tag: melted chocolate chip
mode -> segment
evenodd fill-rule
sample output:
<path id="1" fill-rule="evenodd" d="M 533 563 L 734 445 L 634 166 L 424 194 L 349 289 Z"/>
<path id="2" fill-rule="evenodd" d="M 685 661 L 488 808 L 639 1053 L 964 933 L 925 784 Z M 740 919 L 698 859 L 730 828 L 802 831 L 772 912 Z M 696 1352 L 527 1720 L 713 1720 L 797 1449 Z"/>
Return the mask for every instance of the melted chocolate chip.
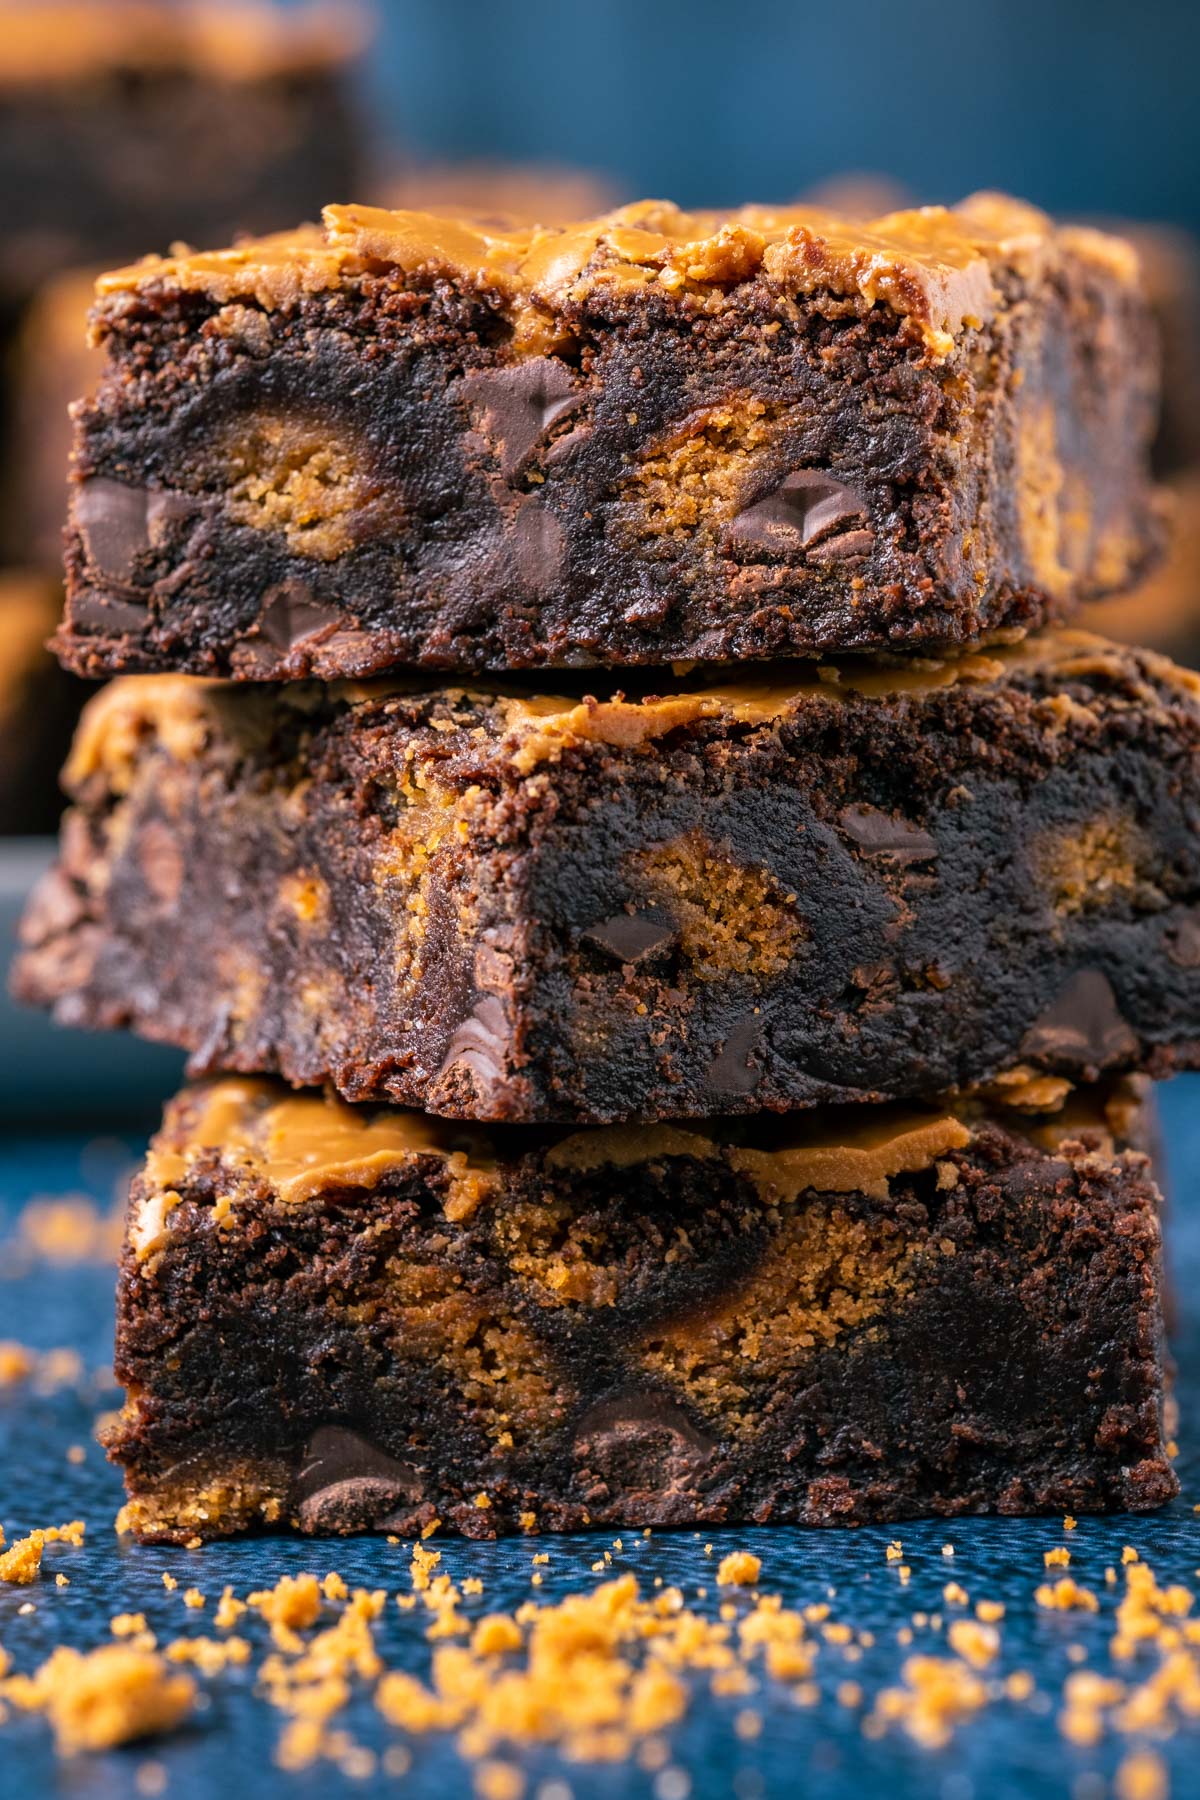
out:
<path id="1" fill-rule="evenodd" d="M 678 940 L 678 932 L 670 922 L 651 911 L 635 914 L 619 913 L 588 928 L 582 934 L 585 940 L 615 961 L 625 965 L 645 964 L 674 948 Z"/>
<path id="2" fill-rule="evenodd" d="M 752 1064 L 752 1056 L 758 1045 L 761 1033 L 761 1023 L 757 1017 L 752 1016 L 741 1021 L 729 1034 L 724 1045 L 709 1067 L 706 1080 L 708 1086 L 718 1098 L 722 1095 L 741 1095 L 751 1092 L 758 1084 L 762 1072 Z"/>
<path id="3" fill-rule="evenodd" d="M 507 1079 L 507 1061 L 510 1044 L 510 1034 L 507 1014 L 500 999 L 488 995 L 480 999 L 471 1015 L 458 1026 L 453 1035 L 438 1074 L 439 1079 L 461 1063 L 476 1080 L 485 1098 Z"/>
<path id="4" fill-rule="evenodd" d="M 842 561 L 865 557 L 874 547 L 874 533 L 865 529 L 858 529 L 838 534 L 811 546 L 808 553 L 811 559 L 819 561 Z"/>
<path id="5" fill-rule="evenodd" d="M 307 1444 L 295 1482 L 293 1499 L 300 1528 L 307 1533 L 385 1528 L 390 1515 L 400 1506 L 416 1504 L 423 1497 L 424 1481 L 421 1470 L 411 1463 L 396 1461 L 354 1432 L 342 1426 L 319 1427 Z"/>
<path id="6" fill-rule="evenodd" d="M 516 573 L 522 584 L 536 591 L 550 588 L 558 581 L 563 557 L 563 535 L 559 521 L 538 496 L 529 496 L 516 513 L 511 541 Z"/>
<path id="7" fill-rule="evenodd" d="M 662 1393 L 638 1392 L 608 1398 L 589 1407 L 575 1426 L 574 1443 L 576 1457 L 613 1487 L 630 1491 L 651 1489 L 659 1491 L 694 1484 L 717 1450 L 717 1442 L 693 1425 L 681 1406 Z"/>
<path id="8" fill-rule="evenodd" d="M 129 632 L 141 633 L 147 623 L 149 615 L 147 606 L 132 602 L 110 600 L 90 590 L 72 598 L 70 604 L 70 623 L 76 629 L 114 634 Z"/>
<path id="9" fill-rule="evenodd" d="M 902 816 L 889 814 L 870 806 L 860 805 L 846 808 L 838 816 L 839 827 L 866 853 L 904 864 L 928 860 L 937 857 L 937 847 L 929 833 L 905 820 Z"/>
<path id="10" fill-rule="evenodd" d="M 147 511 L 148 491 L 101 477 L 94 477 L 81 484 L 74 498 L 73 518 L 82 535 L 88 559 L 101 575 L 113 581 L 126 582 L 131 577 L 136 560 L 149 546 Z"/>
<path id="11" fill-rule="evenodd" d="M 803 469 L 789 473 L 775 490 L 738 513 L 728 529 L 735 546 L 765 549 L 784 554 L 808 549 L 840 534 L 849 539 L 865 539 L 868 550 L 874 539 L 869 531 L 847 531 L 847 527 L 866 519 L 866 503 L 856 491 L 823 470 Z M 829 554 L 860 554 L 858 546 Z"/>
<path id="12" fill-rule="evenodd" d="M 1100 1070 L 1136 1056 L 1138 1038 L 1121 1014 L 1111 985 L 1102 971 L 1086 968 L 1070 979 L 1022 1038 L 1021 1056 L 1080 1071 Z"/>
<path id="13" fill-rule="evenodd" d="M 309 587 L 301 581 L 289 581 L 268 589 L 265 595 L 259 621 L 259 628 L 264 639 L 277 648 L 288 650 L 300 642 L 339 623 L 342 615 L 329 605 L 315 600 Z"/>
<path id="14" fill-rule="evenodd" d="M 88 558 L 105 578 L 123 584 L 131 579 L 137 558 L 148 549 L 162 543 L 173 523 L 195 511 L 196 503 L 190 497 L 165 490 L 154 490 L 132 486 L 103 477 L 92 477 L 81 484 L 75 494 L 72 513 L 83 538 Z"/>
<path id="15" fill-rule="evenodd" d="M 511 484 L 519 481 L 539 443 L 554 422 L 582 404 L 586 395 L 575 387 L 573 375 L 566 365 L 553 357 L 530 358 L 510 367 L 470 374 L 466 379 L 468 399 L 478 408 L 479 429 L 494 443 L 503 479 Z"/>

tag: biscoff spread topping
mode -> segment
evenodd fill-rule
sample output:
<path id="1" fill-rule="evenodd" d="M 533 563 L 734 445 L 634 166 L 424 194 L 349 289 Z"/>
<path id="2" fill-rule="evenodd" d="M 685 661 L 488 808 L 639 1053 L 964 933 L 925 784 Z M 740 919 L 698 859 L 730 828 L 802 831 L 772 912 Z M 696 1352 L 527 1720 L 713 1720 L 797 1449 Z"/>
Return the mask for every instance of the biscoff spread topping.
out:
<path id="1" fill-rule="evenodd" d="M 266 1079 L 217 1081 L 191 1095 L 183 1132 L 167 1130 L 154 1140 L 144 1166 L 148 1192 L 130 1234 L 136 1252 L 143 1258 L 165 1242 L 168 1216 L 196 1159 L 214 1151 L 226 1162 L 268 1182 L 283 1204 L 300 1204 L 334 1187 L 371 1189 L 420 1156 L 440 1158 L 448 1170 L 447 1216 L 462 1219 L 478 1205 L 491 1178 L 484 1136 L 399 1107 L 371 1112 L 325 1096 L 294 1095 Z M 478 1146 L 472 1159 L 461 1146 L 465 1143 Z"/>
<path id="2" fill-rule="evenodd" d="M 821 295 L 885 307 L 912 324 L 931 358 L 949 357 L 963 331 L 981 325 L 996 309 L 996 283 L 1010 271 L 1032 279 L 1073 254 L 1133 282 L 1137 275 L 1137 258 L 1130 248 L 1093 231 L 1059 227 L 1036 209 L 1000 195 L 979 194 L 954 207 L 932 206 L 899 211 L 861 222 L 821 208 L 748 206 L 727 212 L 685 212 L 665 201 L 642 201 L 578 224 L 495 229 L 470 219 L 357 205 L 328 205 L 320 243 L 307 232 L 211 253 L 152 259 L 102 277 L 97 290 L 101 299 L 156 283 L 210 294 L 220 303 L 247 297 L 268 308 L 292 304 L 301 293 L 336 286 L 363 273 L 393 273 L 405 279 L 441 277 L 493 297 L 514 321 L 516 350 L 540 353 L 554 344 L 562 314 L 599 289 L 639 288 L 704 296 L 758 278 L 787 297 Z"/>
<path id="3" fill-rule="evenodd" d="M 124 677 L 109 683 L 86 705 L 63 776 L 72 793 L 98 773 L 117 794 L 129 790 L 142 749 L 157 745 L 179 762 L 197 759 L 214 733 L 228 732 L 244 742 L 269 741 L 274 710 L 281 706 L 316 712 L 321 704 L 371 706 L 398 696 L 427 696 L 455 710 L 483 709 L 516 775 L 531 775 L 575 745 L 597 744 L 639 751 L 671 733 L 711 718 L 749 727 L 768 725 L 811 706 L 862 701 L 885 704 L 963 686 L 988 690 L 1031 673 L 1047 681 L 1135 681 L 1140 698 L 1200 706 L 1200 677 L 1149 651 L 1131 652 L 1091 633 L 1054 627 L 1019 642 L 965 655 L 889 666 L 864 659 L 801 665 L 725 684 L 630 695 L 632 674 L 611 699 L 522 692 L 517 684 L 444 688 L 409 678 L 328 684 L 288 684 L 270 690 L 181 675 Z M 1068 710 L 1076 704 L 1065 694 L 1050 700 Z"/>

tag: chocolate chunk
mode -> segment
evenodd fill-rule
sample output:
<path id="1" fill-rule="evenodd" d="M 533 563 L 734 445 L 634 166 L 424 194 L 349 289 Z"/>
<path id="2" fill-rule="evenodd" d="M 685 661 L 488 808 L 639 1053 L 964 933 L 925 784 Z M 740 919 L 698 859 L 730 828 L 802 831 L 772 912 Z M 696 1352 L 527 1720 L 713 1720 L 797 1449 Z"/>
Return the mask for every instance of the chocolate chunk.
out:
<path id="1" fill-rule="evenodd" d="M 110 634 L 129 632 L 140 633 L 146 626 L 149 615 L 148 607 L 132 601 L 127 602 L 107 599 L 93 590 L 88 590 L 72 599 L 70 610 L 71 627 L 87 632 L 95 631 Z"/>
<path id="2" fill-rule="evenodd" d="M 761 1022 L 757 1017 L 751 1016 L 741 1021 L 730 1033 L 723 1047 L 711 1064 L 706 1077 L 707 1085 L 718 1098 L 722 1095 L 741 1095 L 753 1091 L 761 1078 L 761 1071 L 751 1063 L 761 1035 Z"/>
<path id="3" fill-rule="evenodd" d="M 841 561 L 864 557 L 870 553 L 874 545 L 874 534 L 865 528 L 845 532 L 812 545 L 809 551 L 810 558 L 819 561 Z"/>
<path id="4" fill-rule="evenodd" d="M 575 1456 L 613 1488 L 668 1490 L 674 1485 L 693 1484 L 717 1449 L 716 1441 L 693 1425 L 681 1406 L 666 1395 L 655 1392 L 639 1392 L 611 1397 L 590 1406 L 574 1427 Z"/>
<path id="5" fill-rule="evenodd" d="M 1120 1013 L 1111 984 L 1099 969 L 1084 969 L 1070 979 L 1026 1033 L 1021 1043 L 1021 1055 L 1060 1067 L 1097 1072 L 1116 1063 L 1132 1059 L 1138 1052 L 1138 1039 Z"/>
<path id="6" fill-rule="evenodd" d="M 487 994 L 477 1004 L 472 1014 L 456 1028 L 438 1073 L 439 1080 L 460 1063 L 475 1077 L 485 1098 L 507 1080 L 507 1061 L 511 1039 L 508 1016 L 500 999 Z"/>
<path id="7" fill-rule="evenodd" d="M 259 622 L 260 633 L 269 643 L 283 650 L 291 649 L 299 642 L 339 623 L 343 615 L 330 605 L 314 600 L 311 590 L 303 581 L 289 581 L 268 589 L 264 596 Z"/>
<path id="8" fill-rule="evenodd" d="M 539 496 L 531 495 L 520 505 L 515 518 L 511 543 L 517 577 L 524 584 L 538 591 L 552 587 L 559 579 L 563 553 L 563 533 L 558 520 Z"/>
<path id="9" fill-rule="evenodd" d="M 860 494 L 825 471 L 803 468 L 788 474 L 777 488 L 736 515 L 729 529 L 735 545 L 768 549 L 782 554 L 812 547 L 866 518 L 866 505 Z M 849 532 L 849 538 L 866 537 L 868 549 L 873 538 L 869 532 Z"/>
<path id="10" fill-rule="evenodd" d="M 393 1460 L 359 1435 L 342 1426 L 319 1427 L 306 1446 L 295 1481 L 293 1500 L 301 1530 L 319 1532 L 383 1529 L 398 1506 L 419 1503 L 424 1491 L 424 1474 L 413 1464 Z"/>
<path id="11" fill-rule="evenodd" d="M 103 477 L 93 477 L 83 482 L 76 491 L 71 513 L 81 533 L 89 559 L 101 576 L 120 584 L 130 581 L 137 558 L 144 552 L 163 543 L 172 524 L 194 511 L 197 503 L 188 496 L 169 491 L 135 487 Z"/>
<path id="12" fill-rule="evenodd" d="M 577 388 L 570 368 L 553 357 L 531 358 L 509 367 L 467 375 L 466 382 L 468 399 L 479 409 L 479 428 L 495 445 L 503 478 L 511 484 L 518 482 L 548 428 L 559 418 L 579 407 L 587 396 Z"/>
<path id="13" fill-rule="evenodd" d="M 1185 919 L 1166 933 L 1166 945 L 1168 958 L 1178 967 L 1187 969 L 1200 967 L 1200 918 L 1193 917 Z"/>
<path id="14" fill-rule="evenodd" d="M 118 583 L 127 582 L 131 577 L 136 560 L 149 546 L 147 511 L 148 490 L 131 486 L 102 477 L 93 477 L 81 484 L 75 496 L 72 511 L 74 521 L 80 529 L 89 560 L 101 576 Z"/>
<path id="15" fill-rule="evenodd" d="M 856 805 L 844 809 L 838 816 L 839 827 L 857 844 L 869 854 L 883 857 L 890 861 L 904 864 L 928 860 L 937 856 L 937 848 L 932 836 L 899 815 L 889 814 L 868 805 Z"/>
<path id="16" fill-rule="evenodd" d="M 619 913 L 586 929 L 582 935 L 585 940 L 621 964 L 640 965 L 656 958 L 674 947 L 678 941 L 678 930 L 667 920 L 652 910 L 636 914 Z"/>

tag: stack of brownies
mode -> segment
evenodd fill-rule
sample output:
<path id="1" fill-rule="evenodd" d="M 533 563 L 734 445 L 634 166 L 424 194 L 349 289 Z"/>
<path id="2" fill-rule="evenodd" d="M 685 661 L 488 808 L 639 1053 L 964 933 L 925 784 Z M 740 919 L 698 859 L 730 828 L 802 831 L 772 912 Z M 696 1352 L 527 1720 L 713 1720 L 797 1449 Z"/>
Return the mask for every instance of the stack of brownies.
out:
<path id="1" fill-rule="evenodd" d="M 692 215 L 646 203 L 576 227 L 504 231 L 413 213 L 331 206 L 324 229 L 141 264 L 102 279 L 94 319 L 109 356 L 95 399 L 78 408 L 62 661 L 82 675 L 122 674 L 89 705 L 70 762 L 61 861 L 30 905 L 16 987 L 70 1024 L 132 1028 L 190 1050 L 197 1084 L 173 1102 L 133 1190 L 119 1292 L 117 1367 L 129 1400 L 108 1446 L 128 1477 L 127 1524 L 143 1538 L 193 1540 L 278 1521 L 309 1531 L 451 1527 L 472 1536 L 596 1525 L 889 1520 L 912 1514 L 1154 1507 L 1176 1491 L 1165 1442 L 1160 1237 L 1143 1080 L 1200 1062 L 1200 678 L 1065 625 L 1077 601 L 1133 583 L 1160 536 L 1145 458 L 1155 414 L 1155 355 L 1133 254 L 1120 242 L 989 195 L 858 224 L 818 210 Z"/>

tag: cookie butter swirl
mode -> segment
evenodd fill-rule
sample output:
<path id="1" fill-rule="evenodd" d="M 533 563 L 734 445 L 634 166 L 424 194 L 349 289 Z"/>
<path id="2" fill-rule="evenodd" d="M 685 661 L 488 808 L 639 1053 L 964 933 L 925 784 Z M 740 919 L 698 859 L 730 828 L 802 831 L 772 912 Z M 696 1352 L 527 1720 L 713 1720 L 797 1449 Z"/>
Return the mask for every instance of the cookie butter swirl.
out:
<path id="1" fill-rule="evenodd" d="M 267 308 L 292 304 L 300 294 L 340 285 L 362 273 L 394 271 L 401 278 L 438 276 L 495 297 L 512 316 L 517 351 L 541 352 L 555 343 L 557 318 L 597 289 L 653 287 L 668 294 L 706 295 L 758 278 L 788 297 L 822 295 L 884 306 L 914 325 L 934 359 L 949 356 L 961 331 L 983 324 L 994 311 L 997 285 L 1006 273 L 1032 278 L 1069 254 L 1103 265 L 1132 281 L 1137 277 L 1137 257 L 1130 247 L 1093 231 L 1057 227 L 1040 211 L 1004 196 L 980 193 L 952 208 L 936 206 L 902 210 L 861 222 L 821 208 L 748 206 L 728 212 L 684 212 L 667 202 L 643 201 L 578 224 L 495 229 L 469 219 L 354 205 L 327 206 L 322 240 L 307 231 L 215 252 L 149 260 L 101 278 L 100 299 L 152 284 L 209 293 L 220 303 L 250 299 Z"/>

